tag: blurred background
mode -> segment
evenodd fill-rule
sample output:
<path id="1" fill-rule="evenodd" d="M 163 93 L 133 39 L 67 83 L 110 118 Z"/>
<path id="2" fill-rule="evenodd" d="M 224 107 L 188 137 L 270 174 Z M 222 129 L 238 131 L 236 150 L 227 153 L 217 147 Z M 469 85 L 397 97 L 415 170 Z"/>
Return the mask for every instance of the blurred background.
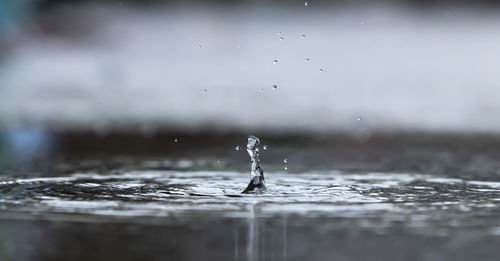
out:
<path id="1" fill-rule="evenodd" d="M 474 145 L 477 136 L 489 135 L 484 143 L 492 146 L 499 142 L 496 137 L 500 130 L 498 74 L 500 66 L 500 19 L 497 1 L 453 1 L 411 0 L 361 1 L 181 1 L 3 0 L 0 4 L 0 104 L 1 162 L 8 175 L 54 174 L 54 162 L 47 160 L 69 155 L 130 154 L 183 155 L 196 155 L 229 157 L 229 152 L 250 133 L 277 139 L 276 144 L 317 147 L 332 139 L 327 149 L 339 148 L 339 152 L 313 164 L 328 164 L 341 156 L 364 165 L 370 156 L 357 156 L 368 148 L 362 144 L 373 142 L 377 148 L 406 147 L 399 143 L 424 142 L 432 137 L 432 142 L 462 148 L 461 138 Z M 217 155 L 215 148 L 224 143 L 224 153 Z M 339 143 L 351 149 L 361 147 L 349 155 Z M 35 168 L 33 161 L 40 158 Z"/>

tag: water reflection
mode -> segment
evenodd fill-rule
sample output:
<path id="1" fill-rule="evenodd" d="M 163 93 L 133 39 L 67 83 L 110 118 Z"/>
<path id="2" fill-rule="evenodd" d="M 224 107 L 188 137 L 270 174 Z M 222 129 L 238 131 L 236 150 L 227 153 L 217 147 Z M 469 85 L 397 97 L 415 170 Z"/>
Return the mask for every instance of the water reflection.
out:
<path id="1" fill-rule="evenodd" d="M 80 173 L 65 177 L 13 179 L 0 182 L 0 233 L 15 223 L 20 227 L 16 234 L 25 234 L 26 223 L 33 224 L 45 240 L 21 239 L 29 244 L 36 244 L 35 255 L 46 254 L 45 249 L 52 249 L 54 256 L 63 244 L 54 233 L 81 236 L 83 223 L 103 239 L 98 239 L 86 230 L 83 239 L 74 238 L 69 244 L 72 248 L 79 244 L 94 246 L 107 243 L 109 237 L 124 245 L 136 243 L 157 248 L 166 248 L 181 259 L 198 260 L 203 256 L 215 259 L 250 260 L 323 260 L 334 253 L 366 260 L 379 250 L 370 244 L 375 240 L 387 249 L 403 241 L 405 245 L 426 244 L 434 239 L 434 245 L 446 248 L 448 252 L 435 249 L 433 254 L 448 256 L 458 251 L 463 254 L 466 248 L 442 245 L 459 234 L 463 239 L 465 231 L 477 239 L 500 240 L 495 231 L 500 225 L 497 212 L 500 202 L 500 182 L 492 182 L 445 178 L 427 175 L 385 173 L 345 174 L 337 172 L 293 174 L 269 173 L 268 192 L 261 194 L 241 194 L 241 188 L 249 181 L 246 173 L 201 171 L 132 171 L 116 175 L 105 175 L 93 173 Z M 119 238 L 124 231 L 137 240 L 129 243 Z M 401 256 L 389 254 L 386 260 L 401 260 Z M 53 223 L 69 224 L 63 229 L 49 225 Z M 92 253 L 77 253 L 83 257 L 93 259 Z M 192 244 L 179 244 L 179 235 Z M 154 255 L 134 249 L 146 257 Z M 162 233 L 151 225 L 166 228 Z M 152 238 L 147 233 L 155 234 L 155 243 L 151 243 Z M 361 247 L 367 248 L 366 252 L 358 253 Z M 11 241 L 8 235 L 0 240 Z M 20 221 L 34 219 L 47 221 Z M 215 244 L 216 250 L 210 249 Z M 160 242 L 156 236 L 163 238 Z"/>

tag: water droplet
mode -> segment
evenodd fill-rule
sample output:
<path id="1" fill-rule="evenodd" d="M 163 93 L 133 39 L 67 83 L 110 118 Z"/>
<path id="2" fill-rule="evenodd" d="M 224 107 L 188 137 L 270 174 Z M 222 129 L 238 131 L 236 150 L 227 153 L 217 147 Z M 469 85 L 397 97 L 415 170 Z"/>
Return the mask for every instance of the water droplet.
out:
<path id="1" fill-rule="evenodd" d="M 206 93 L 209 91 L 206 89 L 204 89 L 203 92 Z"/>
<path id="2" fill-rule="evenodd" d="M 260 89 L 260 93 L 263 93 L 264 89 Z"/>
<path id="3" fill-rule="evenodd" d="M 199 44 L 199 48 L 202 48 L 203 47 L 202 44 Z"/>
<path id="4" fill-rule="evenodd" d="M 282 41 L 285 39 L 282 37 L 279 38 L 281 42 Z"/>
<path id="5" fill-rule="evenodd" d="M 308 62 L 310 61 L 310 58 L 307 58 L 305 59 L 307 63 Z"/>
<path id="6" fill-rule="evenodd" d="M 308 2 L 306 0 L 304 4 L 306 6 L 308 6 Z"/>
<path id="7" fill-rule="evenodd" d="M 239 145 L 234 148 L 238 151 L 240 150 L 240 146 Z"/>
<path id="8" fill-rule="evenodd" d="M 263 147 L 264 150 L 267 150 L 267 147 L 269 146 L 265 145 Z"/>
<path id="9" fill-rule="evenodd" d="M 276 58 L 274 61 L 273 59 L 273 64 L 277 64 L 278 62 L 278 60 Z"/>
<path id="10" fill-rule="evenodd" d="M 217 163 L 220 164 L 222 162 L 219 160 L 217 160 Z"/>
<path id="11" fill-rule="evenodd" d="M 323 68 L 320 68 L 319 71 L 322 72 L 324 71 Z"/>
<path id="12" fill-rule="evenodd" d="M 278 86 L 276 85 L 274 85 L 272 86 L 273 90 L 276 90 Z"/>
<path id="13" fill-rule="evenodd" d="M 283 161 L 285 163 L 289 162 L 288 161 L 286 157 Z"/>
<path id="14" fill-rule="evenodd" d="M 286 166 L 285 165 L 284 170 L 288 170 L 288 166 Z"/>
<path id="15" fill-rule="evenodd" d="M 259 162 L 260 162 L 259 158 L 258 147 L 261 141 L 256 137 L 251 134 L 248 138 L 248 142 L 246 148 L 249 155 L 251 159 L 252 164 L 251 165 L 250 182 L 248 187 L 242 193 L 247 193 L 252 191 L 256 189 L 265 189 L 264 176 L 264 172 L 260 166 Z"/>
<path id="16" fill-rule="evenodd" d="M 305 38 L 307 36 L 304 34 L 302 34 L 302 38 Z"/>
<path id="17" fill-rule="evenodd" d="M 365 21 L 361 21 L 361 23 L 363 26 L 366 22 Z"/>
<path id="18" fill-rule="evenodd" d="M 360 121 L 362 120 L 362 117 L 358 117 L 357 120 Z"/>
<path id="19" fill-rule="evenodd" d="M 281 36 L 283 34 L 280 32 L 278 32 L 278 36 Z"/>
<path id="20" fill-rule="evenodd" d="M 177 143 L 178 141 L 177 137 L 176 139 L 175 137 L 174 142 Z"/>

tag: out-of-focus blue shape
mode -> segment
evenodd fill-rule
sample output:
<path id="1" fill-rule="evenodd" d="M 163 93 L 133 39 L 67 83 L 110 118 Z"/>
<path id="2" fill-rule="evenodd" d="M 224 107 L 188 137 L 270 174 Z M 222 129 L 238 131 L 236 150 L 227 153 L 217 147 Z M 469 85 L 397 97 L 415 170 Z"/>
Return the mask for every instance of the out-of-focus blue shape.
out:
<path id="1" fill-rule="evenodd" d="M 28 13 L 28 8 L 31 1 L 23 0 L 0 0 L 0 33 L 9 25 L 13 24 L 19 19 Z"/>
<path id="2" fill-rule="evenodd" d="M 39 156 L 39 153 L 43 153 L 51 150 L 53 141 L 50 134 L 45 130 L 41 128 L 32 128 L 28 129 L 24 129 L 12 130 L 8 131 L 4 134 L 4 138 L 10 151 L 16 155 L 18 159 L 23 160 L 28 160 L 34 157 Z"/>
<path id="3" fill-rule="evenodd" d="M 48 131 L 39 127 L 35 127 L 33 128 L 28 128 L 5 130 L 0 133 L 0 176 L 5 168 L 7 170 L 14 166 L 16 169 L 29 170 L 34 162 L 37 160 L 42 160 L 49 157 L 54 148 L 54 136 Z"/>

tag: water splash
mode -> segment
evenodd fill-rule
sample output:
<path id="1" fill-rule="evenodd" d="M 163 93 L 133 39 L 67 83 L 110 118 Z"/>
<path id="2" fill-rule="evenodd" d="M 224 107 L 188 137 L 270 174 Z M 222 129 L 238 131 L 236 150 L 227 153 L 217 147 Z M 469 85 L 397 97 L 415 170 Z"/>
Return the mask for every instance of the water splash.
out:
<path id="1" fill-rule="evenodd" d="M 264 177 L 264 173 L 259 163 L 260 161 L 258 153 L 259 151 L 260 140 L 256 137 L 252 135 L 248 136 L 247 151 L 251 159 L 251 166 L 250 181 L 246 189 L 241 193 L 250 193 L 254 191 L 263 190 L 265 189 Z"/>

